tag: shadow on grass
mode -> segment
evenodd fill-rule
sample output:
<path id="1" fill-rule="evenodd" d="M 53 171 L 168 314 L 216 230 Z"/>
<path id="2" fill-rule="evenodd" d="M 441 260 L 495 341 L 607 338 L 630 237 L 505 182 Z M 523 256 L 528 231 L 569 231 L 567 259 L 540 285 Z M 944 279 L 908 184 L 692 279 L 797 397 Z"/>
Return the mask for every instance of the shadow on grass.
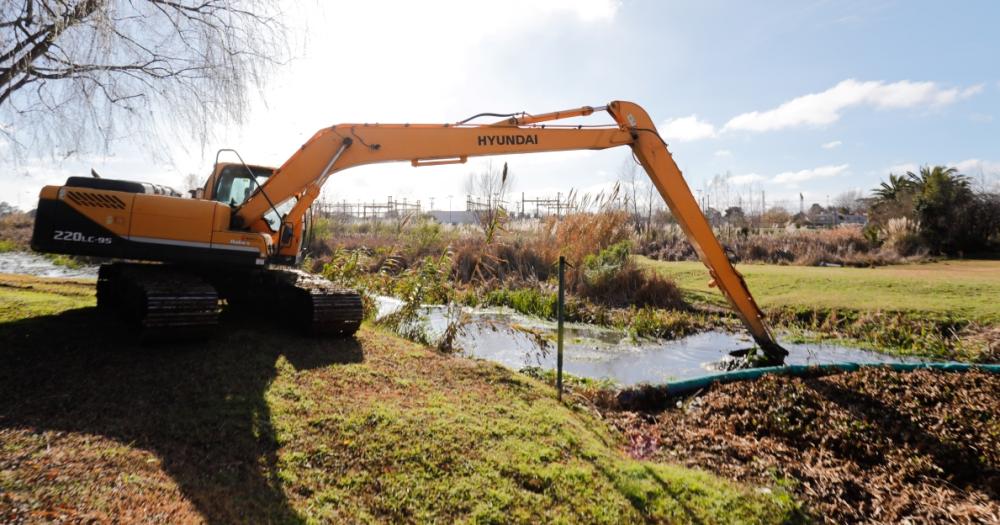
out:
<path id="1" fill-rule="evenodd" d="M 264 393 L 276 375 L 276 363 L 282 355 L 297 370 L 363 361 L 360 343 L 354 340 L 325 340 L 306 338 L 271 328 L 258 329 L 254 322 L 228 320 L 215 338 L 204 342 L 143 346 L 134 342 L 114 321 L 104 319 L 94 308 L 85 308 L 0 325 L 0 428 L 26 428 L 88 433 L 112 438 L 155 453 L 184 494 L 210 523 L 262 522 L 298 523 L 303 521 L 287 502 L 277 473 L 277 443 Z"/>

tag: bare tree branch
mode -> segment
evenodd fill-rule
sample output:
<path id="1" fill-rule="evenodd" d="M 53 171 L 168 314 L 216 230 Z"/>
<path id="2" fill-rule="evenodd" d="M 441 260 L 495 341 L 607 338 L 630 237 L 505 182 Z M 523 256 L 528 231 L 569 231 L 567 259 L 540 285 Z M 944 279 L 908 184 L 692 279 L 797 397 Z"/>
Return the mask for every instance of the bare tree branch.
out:
<path id="1" fill-rule="evenodd" d="M 241 122 L 247 112 L 251 90 L 260 89 L 272 68 L 284 61 L 288 53 L 285 27 L 274 1 L 261 0 L 0 0 L 0 121 L 6 124 L 0 137 L 21 151 L 51 152 L 58 149 L 82 152 L 103 147 L 120 138 L 114 131 L 125 130 L 134 137 L 153 137 L 184 132 L 204 142 L 215 125 Z"/>

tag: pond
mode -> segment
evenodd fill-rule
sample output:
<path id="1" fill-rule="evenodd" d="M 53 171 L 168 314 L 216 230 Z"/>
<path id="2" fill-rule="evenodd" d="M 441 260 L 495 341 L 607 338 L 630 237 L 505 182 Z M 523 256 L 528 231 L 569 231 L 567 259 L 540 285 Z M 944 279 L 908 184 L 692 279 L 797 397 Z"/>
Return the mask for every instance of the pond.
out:
<path id="1" fill-rule="evenodd" d="M 709 331 L 674 340 L 644 339 L 636 341 L 619 330 L 587 324 L 566 323 L 564 331 L 564 371 L 577 376 L 611 380 L 623 386 L 645 383 L 657 383 L 700 376 L 717 370 L 716 365 L 729 356 L 729 352 L 753 346 L 749 335 L 719 331 Z M 531 365 L 553 370 L 556 365 L 556 323 L 516 313 L 508 309 L 464 309 L 471 318 L 457 338 L 456 346 L 466 355 L 498 362 L 515 369 Z M 897 357 L 866 350 L 825 343 L 796 344 L 782 343 L 790 353 L 786 360 L 787 364 L 813 364 L 837 362 L 881 363 L 895 362 L 919 362 L 920 359 Z M 442 333 L 448 324 L 447 308 L 440 306 L 424 306 L 423 323 L 432 340 Z M 400 300 L 389 297 L 378 297 L 379 318 L 389 314 L 402 304 Z M 543 353 L 537 342 L 539 336 L 550 343 Z"/>
<path id="2" fill-rule="evenodd" d="M 81 265 L 73 268 L 54 264 L 50 259 L 36 253 L 24 252 L 6 252 L 0 254 L 0 273 L 19 274 L 48 277 L 92 278 L 97 279 L 98 266 Z"/>

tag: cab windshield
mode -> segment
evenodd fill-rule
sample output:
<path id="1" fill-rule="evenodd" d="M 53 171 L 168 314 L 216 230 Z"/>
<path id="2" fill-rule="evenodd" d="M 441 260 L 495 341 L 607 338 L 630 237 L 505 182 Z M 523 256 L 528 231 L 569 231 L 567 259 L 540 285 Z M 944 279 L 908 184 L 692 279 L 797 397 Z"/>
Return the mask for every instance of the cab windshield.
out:
<path id="1" fill-rule="evenodd" d="M 248 167 L 241 165 L 232 165 L 224 168 L 219 176 L 214 189 L 214 200 L 235 207 L 242 205 L 257 189 L 257 184 L 262 185 L 272 173 L 272 169 L 256 167 Z M 273 208 L 263 215 L 263 219 L 269 226 L 272 231 L 277 231 L 280 226 L 283 215 L 290 211 L 297 201 L 294 197 L 276 205 L 277 214 Z M 256 183 L 251 177 L 251 171 L 256 178 Z"/>
<path id="2" fill-rule="evenodd" d="M 231 165 L 223 169 L 217 181 L 214 190 L 214 200 L 227 204 L 234 207 L 242 205 L 257 188 L 257 183 L 263 184 L 272 173 L 271 169 L 257 168 L 248 168 L 244 166 Z M 251 171 L 257 180 L 256 184 L 251 177 Z"/>

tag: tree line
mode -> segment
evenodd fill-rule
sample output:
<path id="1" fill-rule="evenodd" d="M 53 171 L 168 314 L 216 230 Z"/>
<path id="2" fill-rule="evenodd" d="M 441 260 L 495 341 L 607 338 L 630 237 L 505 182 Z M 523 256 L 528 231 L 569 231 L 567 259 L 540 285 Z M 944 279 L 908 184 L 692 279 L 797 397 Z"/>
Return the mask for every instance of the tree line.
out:
<path id="1" fill-rule="evenodd" d="M 874 190 L 869 215 L 868 234 L 875 236 L 886 233 L 892 221 L 904 220 L 913 225 L 917 241 L 932 252 L 949 255 L 964 255 L 995 250 L 1000 244 L 1000 195 L 985 188 L 974 188 L 971 178 L 958 172 L 957 168 L 942 166 L 923 166 L 916 172 L 908 172 L 902 175 L 892 174 Z"/>

